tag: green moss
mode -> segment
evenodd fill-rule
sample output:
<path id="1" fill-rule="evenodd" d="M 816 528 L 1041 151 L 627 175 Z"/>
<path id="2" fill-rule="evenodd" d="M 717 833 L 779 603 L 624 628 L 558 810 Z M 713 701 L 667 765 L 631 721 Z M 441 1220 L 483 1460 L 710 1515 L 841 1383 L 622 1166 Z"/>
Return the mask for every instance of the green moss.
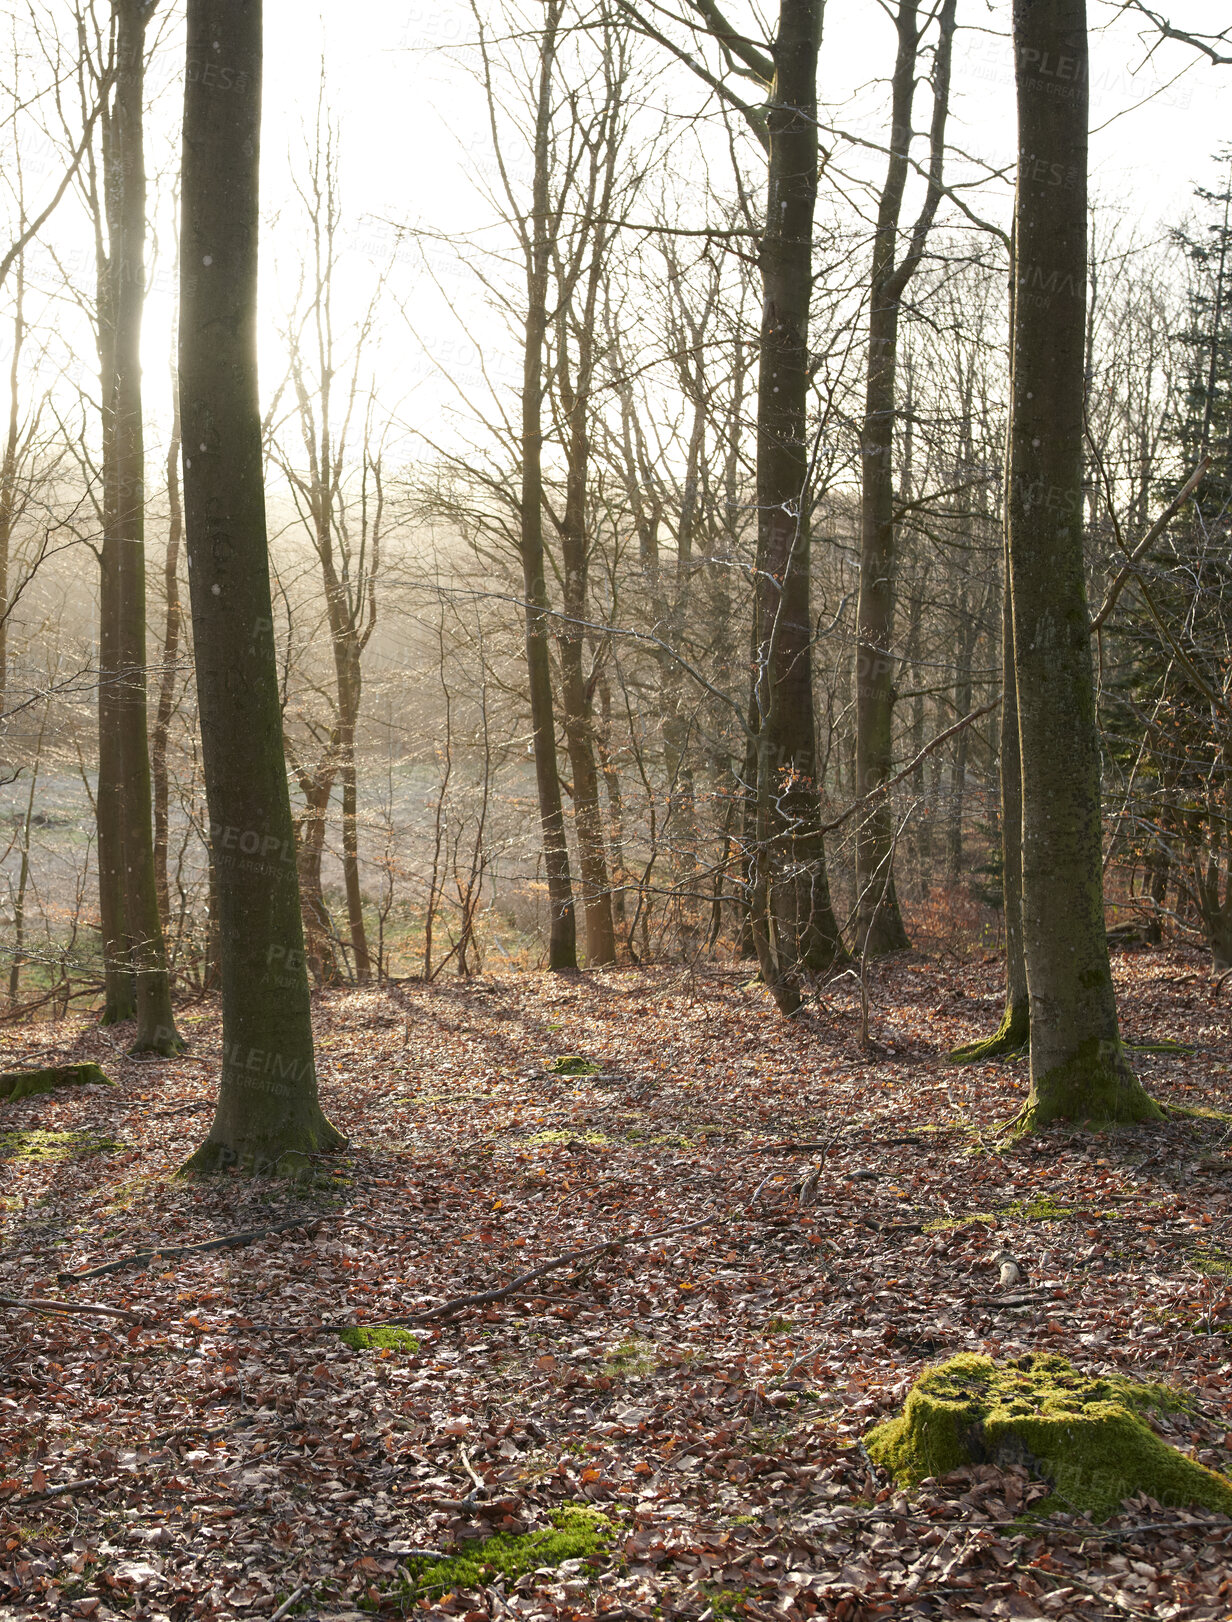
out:
<path id="1" fill-rule="evenodd" d="M 976 1063 L 999 1057 L 1021 1057 L 1029 1050 L 1029 1013 L 1027 1007 L 1021 1004 L 1014 1007 L 1007 1006 L 998 1030 L 991 1037 L 958 1047 L 949 1054 L 950 1062 L 958 1064 Z"/>
<path id="2" fill-rule="evenodd" d="M 1028 1103 L 1010 1127 L 1017 1133 L 1031 1132 L 1061 1118 L 1090 1127 L 1161 1120 L 1164 1112 L 1149 1096 L 1136 1077 L 1119 1041 L 1091 1037 L 1080 1044 L 1066 1061 L 1039 1075 L 1033 1075 Z"/>
<path id="3" fill-rule="evenodd" d="M 566 1560 L 603 1557 L 611 1547 L 615 1526 L 609 1518 L 587 1507 L 572 1504 L 552 1513 L 552 1526 L 522 1535 L 497 1534 L 468 1546 L 462 1553 L 445 1559 L 408 1561 L 411 1591 L 417 1595 L 432 1591 L 476 1589 L 499 1577 L 512 1579 L 542 1567 L 556 1567 Z"/>
<path id="4" fill-rule="evenodd" d="M 775 1316 L 768 1320 L 763 1328 L 763 1335 L 769 1337 L 790 1332 L 794 1327 L 794 1321 L 781 1316 Z"/>
<path id="5" fill-rule="evenodd" d="M 642 1375 L 650 1373 L 658 1366 L 658 1348 L 653 1342 L 631 1338 L 619 1343 L 609 1351 L 604 1360 L 603 1367 L 607 1373 L 615 1375 Z"/>
<path id="6" fill-rule="evenodd" d="M 31 1129 L 0 1134 L 0 1160 L 16 1160 L 20 1159 L 54 1161 L 122 1149 L 124 1145 L 114 1140 L 86 1132 L 53 1132 Z"/>
<path id="7" fill-rule="evenodd" d="M 0 1097 L 14 1101 L 26 1097 L 50 1092 L 60 1087 L 78 1085 L 114 1085 L 98 1065 L 88 1062 L 79 1064 L 13 1072 L 0 1075 Z"/>
<path id="8" fill-rule="evenodd" d="M 1221 1276 L 1232 1275 L 1232 1257 L 1214 1249 L 1202 1249 L 1191 1256 L 1190 1261 L 1197 1271 L 1207 1276 Z"/>
<path id="9" fill-rule="evenodd" d="M 712 1614 L 715 1618 L 736 1617 L 744 1612 L 751 1592 L 747 1589 L 706 1586 L 703 1590 L 708 1600 Z M 745 1517 L 746 1521 L 753 1522 L 755 1517 Z"/>
<path id="10" fill-rule="evenodd" d="M 401 1351 L 413 1354 L 419 1351 L 420 1342 L 416 1337 L 403 1328 L 392 1325 L 366 1325 L 350 1327 L 339 1331 L 339 1338 L 346 1344 L 357 1350 L 380 1350 Z"/>
<path id="11" fill-rule="evenodd" d="M 1208 1106 L 1188 1106 L 1171 1102 L 1162 1106 L 1166 1116 L 1217 1121 L 1223 1123 L 1232 1123 L 1232 1112 L 1224 1111 Z"/>
<path id="12" fill-rule="evenodd" d="M 1002 1215 L 1025 1221 L 1053 1221 L 1062 1220 L 1081 1214 L 1093 1216 L 1103 1214 L 1093 1211 L 1082 1213 L 1078 1206 L 1061 1204 L 1047 1194 L 1029 1200 L 1013 1202 L 1002 1210 Z"/>
<path id="13" fill-rule="evenodd" d="M 933 1219 L 923 1225 L 922 1231 L 927 1233 L 947 1231 L 960 1228 L 977 1223 L 993 1226 L 997 1220 L 993 1212 L 977 1212 L 954 1218 L 941 1218 Z"/>
<path id="14" fill-rule="evenodd" d="M 570 1143 L 584 1143 L 590 1145 L 605 1145 L 610 1141 L 603 1133 L 596 1131 L 569 1131 L 557 1129 L 551 1129 L 534 1134 L 523 1140 L 526 1146 L 531 1147 L 547 1146 Z"/>
<path id="15" fill-rule="evenodd" d="M 1185 1409 L 1188 1399 L 1160 1385 L 1134 1383 L 1122 1377 L 1085 1377 L 1062 1358 L 1037 1354 L 1003 1367 L 977 1354 L 962 1354 L 920 1375 L 900 1415 L 875 1428 L 865 1439 L 869 1454 L 903 1485 L 914 1485 L 971 1463 L 1024 1464 L 1054 1488 L 1038 1509 L 1089 1513 L 1098 1520 L 1111 1515 L 1125 1498 L 1142 1491 L 1164 1504 L 1197 1505 L 1232 1515 L 1232 1482 L 1188 1458 L 1157 1436 L 1143 1417 L 1147 1412 Z"/>
<path id="16" fill-rule="evenodd" d="M 589 1076 L 601 1073 L 601 1066 L 581 1055 L 560 1055 L 547 1062 L 545 1068 L 549 1074 L 564 1076 Z"/>

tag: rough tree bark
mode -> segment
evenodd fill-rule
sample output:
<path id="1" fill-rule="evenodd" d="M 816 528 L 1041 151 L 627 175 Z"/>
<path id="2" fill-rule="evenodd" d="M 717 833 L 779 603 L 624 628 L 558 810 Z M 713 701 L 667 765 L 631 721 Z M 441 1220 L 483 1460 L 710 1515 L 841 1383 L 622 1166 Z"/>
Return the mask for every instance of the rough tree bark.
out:
<path id="1" fill-rule="evenodd" d="M 182 172 L 179 379 L 184 442 L 184 508 L 203 756 L 219 917 L 222 966 L 223 1062 L 215 1117 L 207 1140 L 187 1164 L 194 1171 L 288 1172 L 305 1165 L 303 1156 L 343 1143 L 320 1110 L 274 647 L 263 481 L 263 449 L 255 363 L 262 12 L 260 0 L 188 0 Z"/>
<path id="2" fill-rule="evenodd" d="M 756 584 L 757 854 L 755 858 L 753 934 L 763 975 L 784 1012 L 799 1004 L 798 971 L 824 972 L 845 956 L 828 889 L 815 733 L 810 596 L 810 454 L 807 429 L 808 325 L 812 285 L 812 238 L 818 179 L 816 80 L 823 18 L 823 0 L 783 0 L 773 50 L 773 72 L 765 118 L 769 142 L 767 205 L 760 255 L 763 295 L 758 377 L 757 464 L 758 530 Z"/>
<path id="3" fill-rule="evenodd" d="M 1137 1080 L 1121 1045 L 1106 937 L 1102 887 L 1100 766 L 1082 546 L 1084 454 L 1088 63 L 1085 0 L 1015 0 L 1013 13 L 1019 141 L 1015 219 L 1016 277 L 1013 318 L 1008 529 L 1019 733 L 1021 746 L 1023 941 L 1030 1000 L 1031 1091 L 1020 1122 L 1029 1129 L 1059 1116 L 1082 1122 L 1157 1118 L 1159 1111 Z"/>

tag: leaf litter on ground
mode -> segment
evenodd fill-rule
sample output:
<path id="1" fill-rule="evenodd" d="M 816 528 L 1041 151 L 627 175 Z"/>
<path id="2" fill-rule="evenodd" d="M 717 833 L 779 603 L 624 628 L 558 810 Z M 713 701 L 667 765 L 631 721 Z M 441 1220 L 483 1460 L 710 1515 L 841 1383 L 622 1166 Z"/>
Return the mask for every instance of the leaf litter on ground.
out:
<path id="1" fill-rule="evenodd" d="M 0 1307 L 0 1616 L 186 1618 L 420 1614 L 523 1618 L 1228 1617 L 1231 1525 L 1207 1513 L 1137 1501 L 1101 1527 L 1075 1516 L 1030 1517 L 1048 1487 L 1020 1471 L 974 1466 L 907 1496 L 870 1464 L 860 1439 L 899 1405 L 921 1367 L 964 1350 L 1007 1359 L 1044 1349 L 1087 1369 L 1170 1383 L 1193 1401 L 1156 1421 L 1169 1441 L 1216 1469 L 1232 1469 L 1232 1133 L 1232 1038 L 1190 955 L 1140 952 L 1116 961 L 1126 1035 L 1156 1096 L 1201 1114 L 1089 1136 L 1058 1128 L 1008 1148 L 996 1134 L 1025 1094 L 1025 1061 L 952 1067 L 947 1051 L 993 1028 L 1000 1011 L 996 964 L 949 969 L 910 955 L 875 969 L 872 1053 L 859 1050 L 855 988 L 826 986 L 809 1015 L 786 1025 L 744 971 L 627 968 L 570 979 L 528 974 L 323 993 L 315 1003 L 322 1099 L 351 1144 L 296 1185 L 176 1177 L 209 1118 L 199 1107 L 219 1057 L 218 1008 L 185 1008 L 191 1050 L 173 1062 L 125 1058 L 122 1033 L 75 1019 L 54 1027 L 67 1060 L 99 1062 L 115 1084 L 0 1104 L 0 1136 L 62 1133 L 91 1152 L 6 1157 L 0 1170 L 0 1292 L 13 1299 L 106 1304 L 141 1321 Z M 528 1547 L 579 1506 L 611 1523 L 601 1553 L 514 1572 L 483 1551 Z M 3 1064 L 17 1069 L 30 1032 L 8 1029 Z M 465 1573 L 472 1587 L 423 1586 L 427 1569 Z M 1025 1279 L 1003 1291 L 994 1258 L 1007 1251 Z"/>

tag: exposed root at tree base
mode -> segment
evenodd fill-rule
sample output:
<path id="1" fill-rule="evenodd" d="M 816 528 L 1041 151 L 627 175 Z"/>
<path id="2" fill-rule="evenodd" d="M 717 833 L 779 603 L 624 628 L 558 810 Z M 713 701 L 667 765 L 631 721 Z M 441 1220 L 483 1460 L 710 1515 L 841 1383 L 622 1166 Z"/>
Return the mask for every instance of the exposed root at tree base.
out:
<path id="1" fill-rule="evenodd" d="M 227 1173 L 246 1177 L 267 1177 L 301 1180 L 311 1175 L 314 1157 L 341 1151 L 350 1141 L 330 1125 L 322 1115 L 315 1131 L 304 1130 L 277 1141 L 268 1139 L 242 1140 L 232 1143 L 210 1137 L 183 1165 L 179 1174 L 186 1176 L 209 1176 Z"/>
<path id="2" fill-rule="evenodd" d="M 991 1037 L 960 1046 L 949 1053 L 950 1062 L 960 1064 L 980 1062 L 1003 1056 L 1024 1056 L 1029 1050 L 1029 1015 L 1025 1009 L 1007 1009 L 999 1028 Z"/>

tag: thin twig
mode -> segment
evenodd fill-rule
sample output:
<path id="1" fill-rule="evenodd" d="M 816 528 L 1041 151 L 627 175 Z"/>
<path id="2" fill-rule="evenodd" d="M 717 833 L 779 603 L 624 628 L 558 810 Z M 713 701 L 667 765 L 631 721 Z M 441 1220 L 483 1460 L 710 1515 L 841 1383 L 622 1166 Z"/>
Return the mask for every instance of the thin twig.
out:
<path id="1" fill-rule="evenodd" d="M 25 1310 L 41 1312 L 53 1315 L 76 1314 L 94 1314 L 112 1317 L 135 1323 L 144 1323 L 145 1319 L 139 1313 L 102 1304 L 69 1302 L 37 1298 L 13 1298 L 0 1295 L 0 1305 Z"/>
<path id="2" fill-rule="evenodd" d="M 40 1490 L 21 1495 L 21 1501 L 33 1501 L 57 1498 L 78 1491 L 87 1490 L 104 1484 L 104 1478 L 92 1477 L 94 1478 L 82 1478 L 50 1486 Z"/>
<path id="3" fill-rule="evenodd" d="M 133 1266 L 147 1266 L 156 1259 L 163 1260 L 245 1245 L 271 1235 L 311 1226 L 323 1221 L 340 1220 L 351 1215 L 353 1211 L 349 1208 L 339 1213 L 318 1213 L 259 1228 L 239 1231 L 207 1241 L 178 1247 L 166 1246 L 154 1247 L 84 1271 L 57 1273 L 57 1281 L 62 1284 L 87 1280 L 117 1272 Z"/>
<path id="4" fill-rule="evenodd" d="M 506 1299 L 522 1290 L 526 1285 L 546 1274 L 605 1253 L 689 1233 L 718 1220 L 717 1214 L 711 1213 L 689 1224 L 625 1238 L 613 1238 L 550 1259 L 525 1272 L 503 1286 L 450 1299 L 414 1314 L 364 1322 L 353 1321 L 304 1325 L 265 1323 L 255 1323 L 245 1326 L 251 1329 L 283 1333 L 321 1333 L 368 1327 L 374 1322 L 395 1327 L 415 1325 L 451 1316 L 469 1307 L 482 1306 Z"/>
<path id="5" fill-rule="evenodd" d="M 307 1585 L 299 1585 L 288 1597 L 271 1615 L 270 1622 L 277 1622 L 288 1613 L 291 1608 L 304 1594 L 307 1590 Z"/>

